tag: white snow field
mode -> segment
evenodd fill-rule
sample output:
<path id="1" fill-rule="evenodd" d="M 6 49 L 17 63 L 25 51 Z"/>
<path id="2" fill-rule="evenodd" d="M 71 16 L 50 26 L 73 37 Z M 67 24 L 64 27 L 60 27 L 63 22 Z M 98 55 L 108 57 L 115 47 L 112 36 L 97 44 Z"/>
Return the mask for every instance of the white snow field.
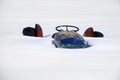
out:
<path id="1" fill-rule="evenodd" d="M 0 0 L 0 80 L 120 80 L 120 0 Z M 84 31 L 89 27 L 93 27 L 95 31 L 99 31 L 104 34 L 104 38 L 96 38 L 84 37 L 92 46 L 88 48 L 82 49 L 71 49 L 55 48 L 51 41 L 52 41 L 51 35 L 56 32 L 55 27 L 63 24 L 68 24 L 77 26 L 81 29 L 77 32 L 83 35 Z M 50 36 L 42 38 L 23 36 L 22 33 L 23 28 L 30 26 L 34 27 L 36 23 L 40 24 L 43 29 L 44 35 L 50 35 Z"/>

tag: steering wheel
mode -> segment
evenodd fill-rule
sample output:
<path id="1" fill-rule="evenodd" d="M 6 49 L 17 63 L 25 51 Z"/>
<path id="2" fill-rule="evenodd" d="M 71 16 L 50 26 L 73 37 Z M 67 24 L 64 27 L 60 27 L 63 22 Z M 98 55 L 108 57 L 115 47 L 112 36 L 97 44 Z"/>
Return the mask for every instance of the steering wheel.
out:
<path id="1" fill-rule="evenodd" d="M 75 26 L 69 25 L 59 25 L 61 26 L 57 26 L 56 29 L 57 31 L 72 31 L 76 32 L 79 31 L 79 28 Z M 76 29 L 74 30 L 70 30 L 67 28 L 71 28 L 69 27 Z M 62 29 L 62 27 L 66 27 L 66 29 L 64 29 L 66 30 Z"/>

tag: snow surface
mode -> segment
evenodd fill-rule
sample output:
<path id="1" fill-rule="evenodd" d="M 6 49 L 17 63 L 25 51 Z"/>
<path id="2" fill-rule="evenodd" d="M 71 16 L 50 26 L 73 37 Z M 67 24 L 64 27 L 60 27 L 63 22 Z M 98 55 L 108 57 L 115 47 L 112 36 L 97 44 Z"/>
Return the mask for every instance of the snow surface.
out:
<path id="1" fill-rule="evenodd" d="M 0 56 L 0 80 L 120 80 L 120 41 L 119 43 L 120 37 L 119 27 L 120 25 L 120 0 L 0 0 Z M 68 24 L 80 27 L 80 32 L 81 36 L 88 27 L 93 27 L 95 31 L 100 31 L 105 34 L 104 38 L 85 38 L 92 46 L 88 48 L 84 49 L 68 49 L 56 48 L 52 45 L 51 41 L 52 41 L 51 35 L 56 32 L 55 27 L 64 24 Z M 44 35 L 50 35 L 49 37 L 39 38 L 24 36 L 22 35 L 22 31 L 24 27 L 30 26 L 34 27 L 36 23 L 40 24 L 43 29 Z"/>

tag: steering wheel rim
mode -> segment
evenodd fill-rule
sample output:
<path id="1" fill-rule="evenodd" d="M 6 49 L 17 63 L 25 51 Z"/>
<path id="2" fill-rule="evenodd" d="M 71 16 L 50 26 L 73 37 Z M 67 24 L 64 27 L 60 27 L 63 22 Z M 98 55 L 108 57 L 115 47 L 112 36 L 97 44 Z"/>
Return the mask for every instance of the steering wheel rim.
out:
<path id="1" fill-rule="evenodd" d="M 75 26 L 69 25 L 59 25 L 61 26 L 57 26 L 56 29 L 56 30 L 60 32 L 61 31 L 72 31 L 76 32 L 79 31 L 79 28 Z M 75 28 L 77 30 L 68 30 L 69 27 Z M 66 27 L 66 30 L 60 29 L 58 29 L 62 27 Z"/>

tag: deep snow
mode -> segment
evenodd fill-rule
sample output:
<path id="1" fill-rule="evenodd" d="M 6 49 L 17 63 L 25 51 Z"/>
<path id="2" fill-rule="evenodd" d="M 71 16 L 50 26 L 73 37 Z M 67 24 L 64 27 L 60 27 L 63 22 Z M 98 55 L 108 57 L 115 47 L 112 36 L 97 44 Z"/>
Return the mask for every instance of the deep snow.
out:
<path id="1" fill-rule="evenodd" d="M 0 43 L 0 80 L 120 80 L 120 48 L 119 50 L 120 44 L 120 34 L 119 30 L 120 22 L 120 0 L 1 0 L 0 3 L 0 38 L 1 36 Z M 93 46 L 85 49 L 68 49 L 56 48 L 52 45 L 51 41 L 52 41 L 51 35 L 56 32 L 55 27 L 63 24 L 69 24 L 74 25 L 80 28 L 79 34 L 80 32 L 81 36 L 88 27 L 93 27 L 95 31 L 100 31 L 105 34 L 104 38 L 89 38 L 85 37 L 85 39 Z M 44 35 L 50 35 L 50 36 L 42 38 L 30 37 L 22 35 L 22 31 L 24 27 L 30 26 L 34 27 L 36 23 L 40 24 L 43 29 Z"/>

